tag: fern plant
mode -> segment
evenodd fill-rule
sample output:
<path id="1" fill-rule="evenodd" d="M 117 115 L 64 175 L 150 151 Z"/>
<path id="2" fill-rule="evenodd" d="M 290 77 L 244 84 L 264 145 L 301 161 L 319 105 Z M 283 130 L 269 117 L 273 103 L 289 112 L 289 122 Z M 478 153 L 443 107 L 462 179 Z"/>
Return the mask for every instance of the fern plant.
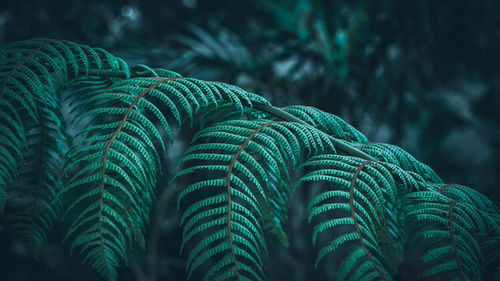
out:
<path id="1" fill-rule="evenodd" d="M 317 249 L 316 267 L 329 255 L 342 255 L 340 263 L 336 264 L 338 280 L 392 280 L 405 253 L 421 249 L 419 258 L 427 265 L 420 277 L 430 276 L 444 280 L 483 280 L 485 272 L 496 270 L 494 280 L 500 279 L 498 247 L 500 236 L 500 216 L 498 208 L 487 198 L 470 188 L 455 184 L 445 184 L 433 170 L 397 146 L 370 142 L 364 135 L 335 115 L 307 106 L 274 107 L 264 98 L 231 85 L 183 77 L 173 71 L 129 64 L 104 50 L 63 40 L 33 39 L 6 45 L 0 49 L 0 206 L 11 227 L 23 235 L 35 255 L 40 252 L 53 225 L 61 223 L 67 229 L 63 241 L 71 253 L 75 250 L 107 280 L 116 280 L 118 266 L 127 261 L 128 250 L 135 245 L 147 246 L 146 231 L 158 192 L 166 190 L 177 196 L 177 207 L 181 212 L 182 243 L 179 250 L 186 253 L 188 277 L 197 276 L 205 280 L 266 280 L 263 258 L 268 254 L 269 234 L 288 246 L 286 229 L 290 199 L 296 190 L 316 184 L 322 187 L 309 203 L 309 221 L 313 230 L 312 243 Z M 191 141 L 179 161 L 169 184 L 159 183 L 162 162 L 169 157 L 169 146 L 180 137 Z"/>

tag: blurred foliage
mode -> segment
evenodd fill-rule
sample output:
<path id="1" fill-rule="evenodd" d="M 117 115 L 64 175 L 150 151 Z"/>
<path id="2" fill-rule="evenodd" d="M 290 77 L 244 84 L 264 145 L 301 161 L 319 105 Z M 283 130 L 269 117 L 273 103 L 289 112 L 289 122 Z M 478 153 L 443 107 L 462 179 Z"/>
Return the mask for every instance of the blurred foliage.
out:
<path id="1" fill-rule="evenodd" d="M 500 19 L 500 2 L 495 0 L 433 0 L 410 1 L 383 0 L 375 1 L 304 0 L 248 1 L 239 0 L 125 1 L 66 0 L 14 1 L 7 0 L 0 5 L 0 44 L 33 37 L 63 38 L 105 48 L 132 63 L 140 63 L 172 69 L 187 76 L 233 83 L 263 95 L 275 105 L 307 104 L 338 115 L 367 135 L 372 141 L 393 143 L 404 148 L 421 161 L 432 166 L 446 182 L 457 182 L 474 187 L 499 205 L 500 195 L 496 188 L 500 180 L 500 165 L 497 160 L 500 156 L 500 115 L 497 111 L 500 105 Z M 290 259 L 297 248 L 283 250 L 283 266 L 290 269 L 298 281 L 302 276 L 297 268 L 297 261 L 308 257 Z M 2 249 L 3 253 L 19 253 L 17 238 L 9 233 L 2 233 L 2 239 L 13 239 L 12 249 Z M 301 236 L 301 226 L 307 222 L 290 221 L 290 237 Z M 28 280 L 20 275 L 11 275 L 12 280 Z M 64 279 L 68 276 L 61 273 L 50 277 Z M 55 257 L 58 262 L 66 262 L 63 257 Z M 184 274 L 182 268 L 173 272 Z M 175 276 L 163 272 L 163 276 Z M 22 270 L 14 267 L 13 272 Z"/>

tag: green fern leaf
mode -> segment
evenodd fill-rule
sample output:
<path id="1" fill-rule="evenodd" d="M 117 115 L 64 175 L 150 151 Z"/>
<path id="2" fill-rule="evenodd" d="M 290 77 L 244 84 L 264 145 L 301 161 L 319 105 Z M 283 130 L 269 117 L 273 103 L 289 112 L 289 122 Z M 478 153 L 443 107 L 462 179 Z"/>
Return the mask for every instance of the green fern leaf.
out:
<path id="1" fill-rule="evenodd" d="M 0 175 L 0 209 L 3 209 L 5 194 L 5 188 L 7 184 L 13 182 L 17 175 L 18 162 L 22 162 L 23 158 L 18 156 L 26 149 L 25 124 L 29 120 L 39 123 L 39 109 L 50 103 L 58 84 L 65 84 L 83 74 L 88 74 L 90 68 L 94 69 L 128 74 L 128 68 L 123 60 L 119 59 L 100 49 L 93 49 L 84 45 L 80 45 L 64 40 L 32 39 L 25 41 L 17 42 L 6 45 L 0 51 L 1 60 L 0 69 L 0 118 L 6 120 L 1 126 L 1 132 L 7 137 L 0 140 L 0 152 L 6 161 L 0 162 L 0 167 L 3 172 Z"/>
<path id="2" fill-rule="evenodd" d="M 309 205 L 309 222 L 316 217 L 327 218 L 315 224 L 313 235 L 313 244 L 317 243 L 319 234 L 327 230 L 334 231 L 340 226 L 349 226 L 350 230 L 338 235 L 327 245 L 321 248 L 316 259 L 316 267 L 326 255 L 350 244 L 350 241 L 359 241 L 360 245 L 354 248 L 349 248 L 350 253 L 340 264 L 338 279 L 343 280 L 374 280 L 378 278 L 390 280 L 390 274 L 388 270 L 395 271 L 390 261 L 385 260 L 387 252 L 394 247 L 402 247 L 395 244 L 380 244 L 388 237 L 392 237 L 392 241 L 404 238 L 397 223 L 397 210 L 393 207 L 396 203 L 397 187 L 389 171 L 381 164 L 371 161 L 364 161 L 358 158 L 347 156 L 323 154 L 313 157 L 304 163 L 303 166 L 313 170 L 298 180 L 297 185 L 307 182 L 318 181 L 328 183 L 332 189 L 319 194 L 312 199 Z"/>
<path id="3" fill-rule="evenodd" d="M 28 240 L 30 248 L 35 256 L 38 255 L 46 239 L 46 232 L 51 229 L 55 220 L 58 216 L 60 209 L 60 202 L 52 202 L 61 185 L 60 178 L 60 173 L 62 169 L 64 156 L 69 146 L 69 140 L 64 131 L 65 126 L 57 103 L 54 99 L 44 107 L 37 109 L 40 117 L 39 124 L 32 122 L 24 122 L 28 133 L 27 138 L 28 148 L 23 156 L 28 161 L 21 167 L 19 178 L 8 188 L 15 194 L 11 201 L 16 202 L 15 208 L 19 211 L 14 212 L 11 218 L 15 229 Z"/>
<path id="4" fill-rule="evenodd" d="M 305 106 L 290 106 L 283 109 L 283 110 L 301 119 L 322 131 L 338 139 L 344 140 L 357 143 L 365 143 L 369 141 L 365 136 L 353 127 L 337 116 L 322 111 L 313 107 Z"/>
<path id="5" fill-rule="evenodd" d="M 70 152 L 66 169 L 66 174 L 72 174 L 72 170 L 82 166 L 67 182 L 61 196 L 76 196 L 72 204 L 67 208 L 66 217 L 76 217 L 66 237 L 74 237 L 72 247 L 82 245 L 85 239 L 92 239 L 93 244 L 84 249 L 85 259 L 91 260 L 93 265 L 108 279 L 116 278 L 116 268 L 119 259 L 125 259 L 126 255 L 122 249 L 131 244 L 132 240 L 141 241 L 155 194 L 156 176 L 159 169 L 160 157 L 167 152 L 162 135 L 164 131 L 168 140 L 173 140 L 170 118 L 176 120 L 179 127 L 186 121 L 192 122 L 195 114 L 203 108 L 211 104 L 233 103 L 241 107 L 245 104 L 251 104 L 251 98 L 238 88 L 219 83 L 211 83 L 172 75 L 168 78 L 158 77 L 145 77 L 120 80 L 104 91 L 97 87 L 96 93 L 74 98 L 73 106 L 85 108 L 91 104 L 93 109 L 78 117 L 76 122 L 86 123 L 85 128 L 76 136 L 83 138 Z M 121 104 L 125 107 L 115 107 Z M 136 218 L 131 221 L 126 218 Z"/>
<path id="6" fill-rule="evenodd" d="M 396 146 L 387 144 L 377 143 L 366 143 L 359 146 L 360 149 L 365 152 L 379 160 L 390 163 L 394 164 L 399 167 L 406 171 L 414 172 L 423 177 L 424 180 L 434 183 L 438 183 L 442 182 L 440 178 L 431 168 L 424 164 L 418 161 L 411 155 L 402 149 Z"/>
<path id="7" fill-rule="evenodd" d="M 460 280 L 482 280 L 480 269 L 483 258 L 479 239 L 486 231 L 485 225 L 488 221 L 486 213 L 482 213 L 473 205 L 449 198 L 435 191 L 424 191 L 407 194 L 403 199 L 406 203 L 405 212 L 409 223 L 416 221 L 421 224 L 415 233 L 415 238 L 421 246 L 422 242 L 429 244 L 421 258 L 428 266 L 422 276 L 445 276 Z"/>
<path id="8" fill-rule="evenodd" d="M 220 122 L 199 132 L 194 139 L 195 143 L 180 160 L 180 163 L 192 164 L 177 173 L 176 178 L 196 172 L 199 176 L 202 171 L 210 171 L 209 178 L 192 184 L 180 193 L 178 199 L 178 207 L 184 200 L 196 202 L 184 211 L 181 221 L 183 228 L 183 243 L 180 250 L 197 238 L 202 240 L 190 250 L 187 266 L 190 275 L 203 264 L 207 264 L 214 255 L 224 253 L 222 258 L 205 276 L 205 280 L 220 279 L 235 275 L 238 279 L 249 278 L 264 279 L 262 260 L 259 248 L 266 249 L 262 231 L 267 227 L 287 246 L 287 239 L 283 226 L 287 219 L 287 199 L 289 195 L 288 184 L 288 165 L 294 165 L 303 153 L 312 154 L 314 149 L 320 151 L 334 151 L 333 146 L 323 134 L 300 124 L 266 120 L 250 121 L 236 121 Z M 200 200 L 192 199 L 197 196 L 202 196 Z M 204 252 L 200 251 L 205 248 L 209 248 Z M 246 216 L 251 219 L 242 219 Z"/>
<path id="9" fill-rule="evenodd" d="M 404 248 L 425 246 L 420 258 L 427 266 L 422 276 L 442 279 L 480 280 L 484 272 L 496 272 L 493 278 L 500 279 L 498 245 L 500 234 L 500 210 L 484 196 L 465 186 L 443 183 L 433 170 L 397 146 L 369 142 L 365 136 L 337 116 L 306 106 L 275 107 L 263 98 L 232 85 L 183 77 L 175 72 L 141 65 L 129 66 L 122 60 L 101 49 L 62 40 L 34 39 L 7 45 L 0 49 L 0 209 L 27 240 L 36 256 L 42 247 L 47 232 L 61 215 L 69 227 L 63 240 L 68 242 L 71 254 L 75 250 L 107 280 L 116 280 L 119 263 L 127 260 L 127 252 L 136 242 L 144 249 L 146 232 L 155 198 L 160 164 L 169 158 L 167 148 L 187 125 L 202 125 L 180 160 L 181 170 L 174 174 L 174 179 L 186 179 L 190 184 L 181 190 L 177 198 L 177 208 L 183 210 L 180 220 L 183 239 L 180 250 L 189 249 L 187 267 L 189 278 L 203 272 L 205 280 L 265 280 L 263 254 L 268 254 L 263 231 L 269 230 L 285 245 L 289 245 L 285 228 L 288 218 L 289 200 L 298 185 L 317 181 L 328 187 L 309 201 L 309 221 L 314 224 L 312 242 L 320 247 L 316 261 L 316 267 L 327 257 L 344 251 L 348 253 L 338 263 L 338 280 L 389 280 L 394 276 Z M 306 171 L 292 188 L 290 182 L 299 167 Z M 169 186 L 166 195 L 177 191 Z"/>

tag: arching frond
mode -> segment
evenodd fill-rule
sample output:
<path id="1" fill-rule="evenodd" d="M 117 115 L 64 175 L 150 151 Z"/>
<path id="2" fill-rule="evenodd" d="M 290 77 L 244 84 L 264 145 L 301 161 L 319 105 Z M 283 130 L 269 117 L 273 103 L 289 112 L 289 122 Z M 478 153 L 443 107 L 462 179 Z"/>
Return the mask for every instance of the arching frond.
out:
<path id="1" fill-rule="evenodd" d="M 496 281 L 500 279 L 500 267 L 498 266 L 500 263 L 500 232 L 498 230 L 496 234 L 481 241 L 481 247 L 484 254 L 485 265 L 482 269 L 489 269 L 492 274 L 491 279 Z"/>
<path id="2" fill-rule="evenodd" d="M 183 246 L 196 239 L 201 241 L 197 242 L 190 252 L 187 267 L 190 275 L 199 267 L 210 262 L 210 259 L 219 254 L 223 256 L 205 276 L 204 280 L 211 280 L 216 277 L 223 279 L 234 276 L 240 279 L 250 278 L 265 279 L 260 249 L 266 249 L 262 228 L 269 228 L 286 246 L 287 240 L 283 225 L 287 219 L 287 199 L 289 195 L 289 178 L 287 169 L 299 160 L 303 152 L 310 153 L 329 151 L 334 151 L 333 146 L 324 135 L 300 124 L 266 120 L 242 121 L 222 122 L 199 132 L 195 138 L 195 145 L 188 149 L 185 156 L 179 162 L 187 165 L 177 176 L 196 174 L 207 172 L 207 176 L 189 186 L 181 192 L 178 198 L 178 205 L 184 201 L 196 203 L 187 206 L 180 221 L 183 228 Z"/>
<path id="3" fill-rule="evenodd" d="M 184 77 L 172 71 L 140 65 L 131 66 L 103 50 L 62 40 L 33 39 L 7 45 L 0 49 L 0 209 L 18 231 L 27 238 L 36 256 L 42 247 L 48 231 L 61 216 L 68 229 L 65 237 L 71 252 L 78 249 L 84 260 L 108 280 L 116 280 L 119 263 L 127 260 L 127 250 L 137 243 L 144 248 L 150 211 L 156 199 L 160 163 L 168 158 L 167 143 L 174 141 L 174 133 L 196 123 L 200 127 L 179 162 L 182 168 L 173 174 L 174 179 L 184 179 L 190 184 L 179 192 L 177 204 L 182 210 L 181 222 L 183 239 L 180 249 L 189 248 L 187 267 L 189 278 L 203 272 L 204 280 L 266 280 L 263 263 L 267 248 L 264 232 L 268 230 L 286 246 L 290 243 L 284 227 L 288 220 L 289 200 L 296 187 L 290 188 L 292 178 L 300 177 L 295 187 L 317 182 L 327 187 L 309 201 L 309 221 L 314 224 L 312 243 L 320 245 L 316 266 L 328 256 L 346 252 L 339 263 L 337 272 L 339 280 L 392 280 L 405 248 L 424 247 L 421 259 L 427 266 L 422 276 L 442 279 L 480 280 L 486 271 L 495 271 L 498 280 L 500 210 L 484 196 L 465 186 L 443 183 L 433 170 L 397 146 L 369 142 L 365 136 L 337 116 L 307 106 L 274 107 L 264 98 L 231 85 Z M 307 172 L 304 176 L 296 172 L 300 168 Z"/>
<path id="4" fill-rule="evenodd" d="M 405 212 L 408 224 L 416 222 L 420 225 L 414 233 L 416 241 L 421 248 L 422 244 L 427 246 L 421 259 L 427 265 L 427 269 L 423 272 L 423 276 L 433 276 L 447 279 L 468 280 L 482 280 L 480 268 L 483 261 L 479 238 L 485 233 L 484 223 L 488 221 L 473 205 L 449 198 L 435 191 L 423 191 L 408 194 L 403 199 L 405 203 Z"/>
<path id="5" fill-rule="evenodd" d="M 90 71 L 109 71 L 128 76 L 128 67 L 122 59 L 115 57 L 103 50 L 89 47 L 64 40 L 38 39 L 32 39 L 25 41 L 17 42 L 6 45 L 0 50 L 0 118 L 5 120 L 0 126 L 1 131 L 5 138 L 0 138 L 0 148 L 4 161 L 0 162 L 0 207 L 2 207 L 5 196 L 5 186 L 14 180 L 17 174 L 18 162 L 22 162 L 22 152 L 27 148 L 25 123 L 31 120 L 36 123 L 40 122 L 39 108 L 43 108 L 51 102 L 51 97 L 55 96 L 55 92 L 59 85 L 64 85 L 79 76 L 88 75 Z"/>
<path id="6" fill-rule="evenodd" d="M 74 220 L 67 236 L 73 236 L 72 248 L 81 245 L 87 259 L 107 278 L 114 279 L 119 258 L 125 258 L 125 249 L 133 240 L 142 241 L 151 206 L 154 199 L 157 173 L 159 169 L 160 157 L 166 153 L 164 139 L 172 140 L 172 126 L 170 120 L 175 120 L 179 128 L 186 121 L 192 122 L 196 112 L 209 104 L 233 103 L 242 109 L 244 104 L 251 104 L 251 96 L 237 88 L 220 83 L 211 83 L 189 78 L 183 78 L 175 74 L 164 73 L 172 77 L 148 77 L 123 80 L 115 83 L 104 92 L 81 99 L 75 106 L 82 107 L 92 104 L 93 109 L 78 118 L 80 122 L 87 119 L 89 124 L 79 133 L 84 137 L 72 150 L 66 170 L 69 175 L 74 167 L 84 166 L 70 178 L 62 192 L 64 196 L 77 196 L 65 213 Z"/>
<path id="7" fill-rule="evenodd" d="M 436 183 L 431 183 L 426 186 L 431 190 L 434 190 L 442 194 L 451 199 L 461 201 L 462 203 L 466 203 L 475 207 L 476 208 L 489 214 L 495 214 L 499 212 L 498 207 L 493 204 L 488 198 L 476 191 L 466 186 L 450 183 L 452 184 Z"/>
<path id="8" fill-rule="evenodd" d="M 312 199 L 309 205 L 309 221 L 317 218 L 323 218 L 314 226 L 313 245 L 318 240 L 318 236 L 323 232 L 329 230 L 335 238 L 330 240 L 329 244 L 321 248 L 316 259 L 316 266 L 326 255 L 339 249 L 351 245 L 352 241 L 358 241 L 357 245 L 349 249 L 350 253 L 341 263 L 338 276 L 339 280 L 374 280 L 378 278 L 390 281 L 391 271 L 395 272 L 390 260 L 386 260 L 388 252 L 393 247 L 401 248 L 402 244 L 396 242 L 404 237 L 398 224 L 396 185 L 389 171 L 381 164 L 372 160 L 365 161 L 355 157 L 328 154 L 313 157 L 302 165 L 312 170 L 300 179 L 297 184 L 316 181 L 324 182 L 329 188 Z M 350 226 L 348 231 L 335 231 L 338 226 Z"/>
<path id="9" fill-rule="evenodd" d="M 46 103 L 36 103 L 45 105 L 41 108 L 37 108 L 39 115 L 39 122 L 35 124 L 34 120 L 25 121 L 28 147 L 23 156 L 27 161 L 20 166 L 19 177 L 14 183 L 8 186 L 8 190 L 12 192 L 11 200 L 14 210 L 11 219 L 16 230 L 27 239 L 30 248 L 34 255 L 38 255 L 46 239 L 46 232 L 50 230 L 60 211 L 60 204 L 54 203 L 53 199 L 61 186 L 60 173 L 62 169 L 64 158 L 69 146 L 69 140 L 64 131 L 65 127 L 58 101 L 48 95 Z"/>

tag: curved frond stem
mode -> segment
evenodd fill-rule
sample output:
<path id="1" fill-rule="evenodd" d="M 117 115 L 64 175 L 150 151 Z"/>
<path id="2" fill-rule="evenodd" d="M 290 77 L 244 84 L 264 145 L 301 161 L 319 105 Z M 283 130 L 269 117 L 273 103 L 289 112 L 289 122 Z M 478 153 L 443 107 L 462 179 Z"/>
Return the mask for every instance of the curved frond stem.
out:
<path id="1" fill-rule="evenodd" d="M 283 119 L 287 121 L 296 122 L 309 127 L 316 129 L 315 127 L 296 117 L 291 114 L 271 105 L 257 102 L 253 102 L 253 106 L 258 109 L 276 116 Z M 375 158 L 360 150 L 343 142 L 332 136 L 328 135 L 328 137 L 335 147 L 344 152 L 357 157 L 367 160 L 376 160 Z"/>
<path id="2" fill-rule="evenodd" d="M 368 142 L 363 144 L 362 144 L 357 147 L 359 149 L 365 146 L 367 146 L 375 143 L 373 142 Z"/>
<path id="3" fill-rule="evenodd" d="M 67 40 L 55 39 L 53 40 L 47 41 L 42 44 L 35 49 L 29 54 L 11 70 L 9 72 L 6 76 L 2 84 L 2 87 L 0 91 L 0 99 L 2 99 L 2 96 L 4 92 L 6 85 L 8 81 L 14 72 L 22 66 L 26 61 L 32 57 L 44 47 L 52 43 L 57 42 L 67 42 Z"/>
<path id="4" fill-rule="evenodd" d="M 107 260 L 105 250 L 103 230 L 102 221 L 102 216 L 104 196 L 105 176 L 106 170 L 107 156 L 111 146 L 115 139 L 122 129 L 131 111 L 141 98 L 149 92 L 155 87 L 159 84 L 168 81 L 181 78 L 182 77 L 173 77 L 171 78 L 167 78 L 160 80 L 153 84 L 137 96 L 130 105 L 127 110 L 124 114 L 122 119 L 120 123 L 108 142 L 104 150 L 102 163 L 101 176 L 100 189 L 99 193 L 98 218 L 98 227 L 99 237 L 103 259 Z M 109 272 L 109 266 L 106 262 L 106 267 Z"/>
<path id="5" fill-rule="evenodd" d="M 456 185 L 455 183 L 450 183 L 446 184 L 437 189 L 436 191 L 439 192 L 451 186 Z"/>
<path id="6" fill-rule="evenodd" d="M 349 193 L 350 198 L 349 200 L 350 212 L 353 219 L 356 231 L 360 238 L 361 245 L 366 252 L 369 260 L 373 263 L 375 268 L 379 274 L 385 281 L 387 280 L 385 276 L 380 269 L 378 265 L 373 258 L 368 248 L 364 242 L 362 237 L 362 233 L 360 229 L 358 220 L 355 212 L 354 201 L 354 192 L 356 184 L 356 181 L 363 168 L 367 165 L 372 162 L 376 162 L 376 160 L 366 160 L 359 166 L 355 172 L 350 184 L 350 195 Z"/>
<path id="7" fill-rule="evenodd" d="M 229 243 L 234 262 L 234 266 L 237 278 L 240 281 L 240 277 L 236 255 L 235 251 L 232 237 L 231 224 L 231 213 L 232 209 L 231 190 L 230 180 L 233 168 L 240 154 L 255 135 L 259 133 L 263 129 L 275 123 L 279 123 L 281 121 L 272 121 L 264 124 L 259 127 L 252 132 L 245 140 L 237 151 L 233 157 L 232 161 L 230 162 L 226 178 L 226 182 L 228 198 L 227 224 L 228 238 Z"/>

